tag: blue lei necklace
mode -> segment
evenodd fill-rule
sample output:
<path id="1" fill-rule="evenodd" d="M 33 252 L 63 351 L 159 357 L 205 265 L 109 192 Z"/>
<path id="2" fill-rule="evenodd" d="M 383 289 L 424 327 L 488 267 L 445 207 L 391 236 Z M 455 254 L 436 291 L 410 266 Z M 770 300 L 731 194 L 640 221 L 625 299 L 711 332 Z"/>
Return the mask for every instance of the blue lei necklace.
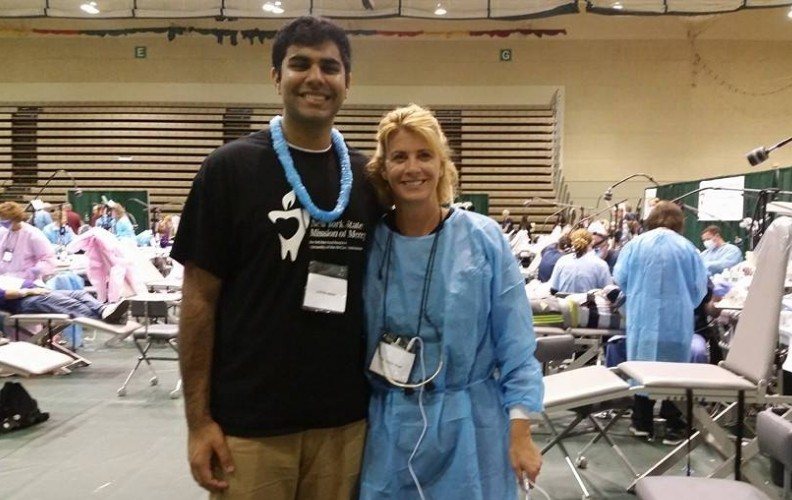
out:
<path id="1" fill-rule="evenodd" d="M 283 168 L 287 179 L 301 204 L 305 207 L 313 218 L 326 223 L 332 222 L 340 218 L 348 205 L 353 179 L 349 152 L 341 133 L 334 128 L 330 131 L 333 146 L 340 159 L 341 165 L 340 192 L 335 208 L 329 212 L 319 208 L 314 204 L 299 175 L 295 168 L 293 160 L 283 133 L 281 116 L 274 116 L 269 123 L 273 145 L 279 161 Z"/>

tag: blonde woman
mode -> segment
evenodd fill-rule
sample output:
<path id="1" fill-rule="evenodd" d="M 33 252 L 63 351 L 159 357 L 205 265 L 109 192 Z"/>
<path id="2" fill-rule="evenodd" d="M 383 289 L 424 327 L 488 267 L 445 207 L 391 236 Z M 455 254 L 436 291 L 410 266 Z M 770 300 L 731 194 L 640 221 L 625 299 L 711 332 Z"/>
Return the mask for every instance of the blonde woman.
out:
<path id="1" fill-rule="evenodd" d="M 369 411 L 369 426 L 361 483 L 361 499 L 443 498 L 489 499 L 516 498 L 518 484 L 537 478 L 542 457 L 532 441 L 528 413 L 542 409 L 543 385 L 539 366 L 534 357 L 535 339 L 523 279 L 498 224 L 486 216 L 446 207 L 453 199 L 457 176 L 445 135 L 431 112 L 413 104 L 390 112 L 380 121 L 376 153 L 366 168 L 385 206 L 393 207 L 376 229 L 369 255 L 364 293 L 367 327 L 367 370 L 372 389 Z M 411 369 L 400 363 L 400 356 L 414 357 Z"/>
<path id="2" fill-rule="evenodd" d="M 613 282 L 607 263 L 596 255 L 592 249 L 593 237 L 587 229 L 577 229 L 570 234 L 571 246 L 573 253 L 561 257 L 554 268 L 550 280 L 551 290 L 564 293 L 583 293 L 593 289 L 603 288 Z"/>

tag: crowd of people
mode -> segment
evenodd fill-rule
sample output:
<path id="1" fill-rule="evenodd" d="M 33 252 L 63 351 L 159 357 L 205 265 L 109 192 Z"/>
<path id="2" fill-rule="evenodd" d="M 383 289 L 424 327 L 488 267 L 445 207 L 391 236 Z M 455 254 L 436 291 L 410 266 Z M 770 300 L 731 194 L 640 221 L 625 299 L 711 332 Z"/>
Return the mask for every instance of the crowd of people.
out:
<path id="1" fill-rule="evenodd" d="M 718 225 L 705 227 L 700 236 L 704 250 L 700 251 L 682 235 L 684 216 L 682 208 L 673 202 L 654 199 L 650 204 L 650 211 L 643 219 L 628 210 L 613 209 L 613 222 L 600 220 L 562 231 L 556 242 L 545 247 L 537 257 L 540 261 L 536 278 L 549 286 L 550 293 L 563 295 L 586 293 L 615 283 L 625 296 L 626 338 L 607 344 L 606 360 L 609 367 L 626 360 L 689 362 L 716 362 L 720 360 L 719 349 L 713 341 L 708 314 L 710 302 L 721 297 L 713 294 L 713 283 L 711 278 L 743 261 L 743 254 L 739 247 L 725 241 Z M 652 401 L 638 395 L 632 415 L 632 433 L 640 438 L 652 434 Z M 683 438 L 684 422 L 672 404 L 664 402 L 659 415 L 666 419 L 668 431 L 666 441 L 673 445 Z"/>
<path id="2" fill-rule="evenodd" d="M 91 229 L 73 209 L 69 202 L 56 207 L 41 206 L 31 212 L 23 204 L 8 201 L 0 204 L 0 247 L 2 251 L 0 262 L 0 311 L 10 314 L 52 313 L 103 320 L 112 323 L 123 322 L 129 305 L 127 301 L 101 302 L 83 290 L 83 280 L 68 270 L 68 263 L 61 260 L 78 234 L 83 234 Z M 122 205 L 116 203 L 111 208 L 104 204 L 97 205 L 94 211 L 97 215 L 94 225 L 98 228 L 109 228 L 110 233 L 120 242 L 128 241 L 137 244 L 133 227 Z M 169 244 L 175 231 L 171 217 L 167 216 L 154 228 L 158 237 L 156 243 L 165 242 Z M 153 241 L 142 241 L 142 245 L 153 245 Z M 148 231 L 148 240 L 152 240 L 152 230 Z M 59 288 L 65 282 L 68 288 Z M 65 276 L 70 279 L 57 280 Z"/>

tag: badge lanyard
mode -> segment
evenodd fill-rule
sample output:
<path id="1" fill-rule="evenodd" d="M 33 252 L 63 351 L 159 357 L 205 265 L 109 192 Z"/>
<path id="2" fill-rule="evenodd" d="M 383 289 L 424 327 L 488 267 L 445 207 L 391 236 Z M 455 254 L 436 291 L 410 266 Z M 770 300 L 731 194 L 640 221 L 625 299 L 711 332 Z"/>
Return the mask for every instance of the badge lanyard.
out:
<path id="1" fill-rule="evenodd" d="M 417 328 L 415 336 L 420 337 L 424 315 L 428 315 L 426 309 L 430 289 L 440 233 L 442 232 L 444 221 L 442 219 L 440 225 L 435 233 L 425 273 Z M 393 244 L 393 232 L 392 229 L 388 236 L 385 253 L 385 263 L 386 267 L 384 279 L 382 332 L 386 332 L 388 318 L 387 311 L 387 302 L 391 264 L 391 259 Z M 438 334 L 442 343 L 442 332 L 438 328 Z"/>
<path id="2" fill-rule="evenodd" d="M 4 262 L 11 262 L 16 245 L 17 246 L 20 235 L 19 236 L 19 231 L 13 231 L 9 229 L 6 235 L 6 239 L 3 243 L 2 260 Z M 16 235 L 14 242 L 14 246 L 10 248 L 10 241 L 12 236 Z"/>

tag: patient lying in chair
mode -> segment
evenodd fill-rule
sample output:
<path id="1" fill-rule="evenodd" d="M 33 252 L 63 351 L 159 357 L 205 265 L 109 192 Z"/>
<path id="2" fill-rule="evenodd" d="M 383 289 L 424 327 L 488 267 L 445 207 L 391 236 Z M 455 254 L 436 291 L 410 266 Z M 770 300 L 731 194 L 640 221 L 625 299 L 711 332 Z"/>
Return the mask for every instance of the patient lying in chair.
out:
<path id="1" fill-rule="evenodd" d="M 103 304 L 85 291 L 55 291 L 44 288 L 37 288 L 32 281 L 27 280 L 17 289 L 0 289 L 0 310 L 13 314 L 66 314 L 72 317 L 83 317 L 102 320 L 108 323 L 120 324 L 124 322 L 124 316 L 129 307 L 129 301 L 123 300 L 115 303 Z"/>
<path id="2" fill-rule="evenodd" d="M 564 297 L 552 296 L 530 299 L 532 309 L 534 325 L 551 326 L 563 328 L 586 328 L 616 330 L 624 330 L 626 320 L 620 309 L 624 301 L 624 297 L 618 286 L 610 285 L 602 289 L 591 290 L 589 293 L 570 294 Z"/>

